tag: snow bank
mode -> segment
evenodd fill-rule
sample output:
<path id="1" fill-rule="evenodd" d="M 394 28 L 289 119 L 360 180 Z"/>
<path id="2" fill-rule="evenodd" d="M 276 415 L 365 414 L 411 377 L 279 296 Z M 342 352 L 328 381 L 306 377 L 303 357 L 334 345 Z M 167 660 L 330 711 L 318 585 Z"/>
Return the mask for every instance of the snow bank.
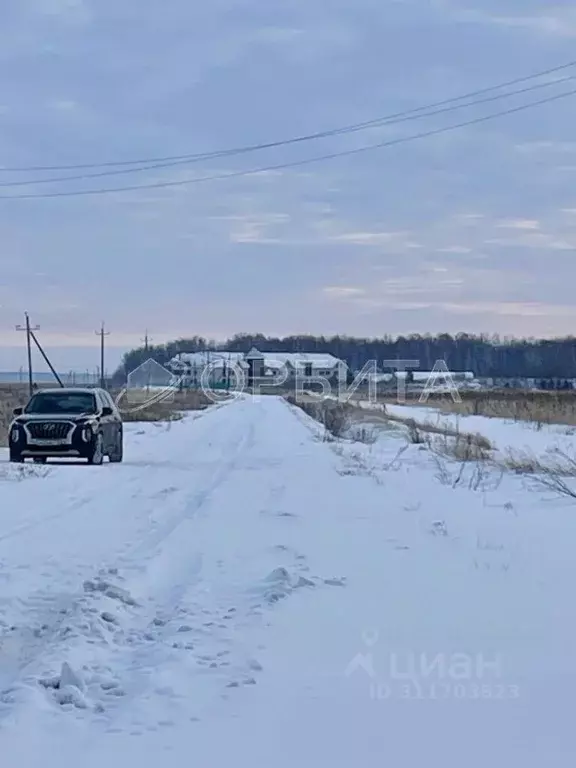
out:
<path id="1" fill-rule="evenodd" d="M 390 413 L 405 418 L 412 418 L 422 422 L 429 422 L 435 425 L 444 426 L 467 433 L 478 433 L 486 437 L 500 452 L 504 453 L 510 450 L 521 452 L 530 452 L 540 456 L 555 448 L 565 451 L 572 455 L 576 455 L 576 430 L 567 426 L 551 425 L 543 425 L 540 429 L 533 423 L 481 416 L 461 416 L 457 414 L 445 414 L 436 409 L 423 406 L 406 406 L 393 404 L 385 406 Z"/>

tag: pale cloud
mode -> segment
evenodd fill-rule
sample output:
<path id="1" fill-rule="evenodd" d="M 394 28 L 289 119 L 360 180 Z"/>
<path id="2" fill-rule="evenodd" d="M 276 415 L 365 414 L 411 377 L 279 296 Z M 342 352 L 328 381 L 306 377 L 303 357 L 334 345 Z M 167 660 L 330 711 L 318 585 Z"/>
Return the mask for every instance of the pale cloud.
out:
<path id="1" fill-rule="evenodd" d="M 262 245 L 267 244 L 267 245 L 278 244 L 283 241 L 279 239 L 266 236 L 263 232 L 262 227 L 255 223 L 246 223 L 239 229 L 229 234 L 231 243 L 258 243 Z"/>
<path id="2" fill-rule="evenodd" d="M 484 0 L 480 8 L 471 8 L 468 0 L 447 2 L 439 1 L 437 8 L 457 21 L 473 24 L 491 25 L 505 29 L 516 30 L 544 36 L 551 36 L 562 39 L 569 39 L 576 36 L 576 10 L 570 5 L 553 4 L 543 3 L 538 0 L 534 3 L 523 0 L 507 0 L 503 2 L 491 2 L 491 0 Z"/>
<path id="3" fill-rule="evenodd" d="M 418 277 L 399 277 L 385 280 L 375 285 L 372 289 L 372 293 L 383 296 L 414 295 L 426 295 L 430 293 L 430 286 L 426 285 L 424 281 Z"/>
<path id="4" fill-rule="evenodd" d="M 322 289 L 323 293 L 330 298 L 339 299 L 359 296 L 364 295 L 366 291 L 361 288 L 349 286 L 327 286 Z"/>
<path id="5" fill-rule="evenodd" d="M 410 233 L 403 232 L 351 232 L 332 236 L 329 239 L 335 242 L 344 243 L 354 245 L 379 246 L 383 244 L 387 244 L 405 237 Z M 420 247 L 418 244 L 416 247 Z"/>
<path id="6" fill-rule="evenodd" d="M 543 251 L 551 250 L 560 251 L 574 250 L 576 247 L 576 241 L 571 243 L 563 239 L 557 239 L 555 235 L 543 233 L 533 233 L 531 232 L 512 237 L 504 238 L 491 238 L 484 240 L 485 244 L 492 245 L 517 248 L 521 247 L 533 249 L 539 249 Z"/>
<path id="7" fill-rule="evenodd" d="M 576 142 L 560 141 L 562 142 L 544 141 L 538 141 L 536 142 L 528 142 L 519 144 L 514 147 L 517 152 L 530 155 L 541 155 L 554 153 L 559 154 L 571 154 L 576 153 Z"/>
<path id="8" fill-rule="evenodd" d="M 459 287 L 463 284 L 464 280 L 460 277 L 455 276 L 451 277 L 440 277 L 435 275 L 444 275 L 444 272 L 439 272 L 432 275 L 407 277 L 390 278 L 376 284 L 373 288 L 371 292 L 386 295 L 432 295 L 436 292 Z"/>
<path id="9" fill-rule="evenodd" d="M 243 216 L 239 215 L 224 217 L 220 217 L 220 220 L 226 220 L 234 223 L 235 225 L 229 233 L 230 242 L 237 243 L 255 243 L 273 245 L 287 241 L 281 237 L 274 236 L 275 228 L 279 225 L 284 225 L 290 222 L 290 216 L 286 214 L 268 213 L 264 213 L 253 216 Z"/>
<path id="10" fill-rule="evenodd" d="M 499 228 L 505 229 L 528 230 L 540 230 L 540 224 L 538 220 L 522 219 L 508 219 L 500 221 L 495 225 Z"/>
<path id="11" fill-rule="evenodd" d="M 576 307 L 541 303 L 537 302 L 487 302 L 444 303 L 440 305 L 443 310 L 459 314 L 493 313 L 497 315 L 525 317 L 564 317 L 569 318 L 576 317 Z"/>
<path id="12" fill-rule="evenodd" d="M 452 217 L 457 220 L 468 221 L 477 221 L 486 218 L 485 214 L 477 212 L 472 212 L 468 213 L 462 213 L 456 214 Z"/>
<path id="13" fill-rule="evenodd" d="M 455 226 L 461 225 L 469 228 L 480 225 L 486 218 L 485 214 L 477 213 L 464 213 L 462 214 L 455 214 L 452 218 L 454 222 Z"/>
<path id="14" fill-rule="evenodd" d="M 418 311 L 429 309 L 433 304 L 428 301 L 414 301 L 400 300 L 390 297 L 363 296 L 359 297 L 350 297 L 349 305 L 355 311 L 362 315 L 377 315 L 387 308 L 397 311 Z"/>
<path id="15" fill-rule="evenodd" d="M 448 276 L 444 270 L 425 275 L 418 274 L 411 277 L 404 276 L 377 281 L 364 286 L 331 286 L 322 289 L 322 293 L 330 298 L 345 302 L 348 306 L 360 309 L 364 312 L 389 307 L 397 309 L 421 309 L 436 301 L 460 291 L 465 282 L 464 278 L 458 275 Z"/>
<path id="16" fill-rule="evenodd" d="M 472 249 L 468 247 L 459 245 L 455 245 L 453 246 L 448 246 L 437 248 L 434 250 L 439 253 L 456 254 L 467 254 L 472 253 Z"/>
<path id="17" fill-rule="evenodd" d="M 94 17 L 91 3 L 86 0 L 21 0 L 25 5 L 40 14 L 58 19 L 68 25 L 81 26 L 91 23 Z"/>
<path id="18" fill-rule="evenodd" d="M 427 310 L 434 306 L 432 302 L 399 301 L 395 300 L 383 300 L 368 300 L 365 302 L 360 302 L 360 306 L 366 310 L 374 311 L 375 310 L 381 310 L 388 307 L 396 311 L 410 311 Z"/>
<path id="19" fill-rule="evenodd" d="M 482 18 L 495 24 L 514 28 L 518 28 L 541 34 L 567 38 L 572 38 L 576 37 L 576 16 L 572 9 L 566 9 L 556 15 L 545 14 L 533 15 L 504 16 L 496 15 L 487 15 Z"/>

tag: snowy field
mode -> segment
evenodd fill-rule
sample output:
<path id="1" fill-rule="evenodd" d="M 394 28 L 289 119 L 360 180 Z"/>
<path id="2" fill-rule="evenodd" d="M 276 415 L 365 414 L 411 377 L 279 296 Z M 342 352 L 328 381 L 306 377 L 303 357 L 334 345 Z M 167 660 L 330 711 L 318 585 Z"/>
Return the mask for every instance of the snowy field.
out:
<path id="1" fill-rule="evenodd" d="M 572 455 L 576 454 L 576 428 L 559 425 L 544 425 L 538 426 L 535 422 L 510 420 L 483 416 L 464 416 L 456 414 L 443 413 L 433 407 L 421 406 L 410 406 L 387 404 L 386 408 L 389 413 L 405 418 L 412 418 L 419 422 L 428 422 L 438 426 L 444 426 L 467 433 L 478 433 L 487 438 L 500 453 L 512 452 L 532 453 L 540 457 L 555 447 Z"/>
<path id="2" fill-rule="evenodd" d="M 399 431 L 383 431 L 375 445 L 323 441 L 320 426 L 279 398 L 240 399 L 167 425 L 127 425 L 125 463 L 101 466 L 12 466 L 0 461 L 0 754 L 5 765 L 20 768 L 155 768 L 159 765 L 210 768 L 355 768 L 363 766 L 501 768 L 571 768 L 576 757 L 572 718 L 576 663 L 572 586 L 576 575 L 576 508 L 565 500 L 544 497 L 513 474 L 452 485 L 449 478 L 460 470 L 446 462 L 441 471 L 425 447 L 407 444 Z"/>

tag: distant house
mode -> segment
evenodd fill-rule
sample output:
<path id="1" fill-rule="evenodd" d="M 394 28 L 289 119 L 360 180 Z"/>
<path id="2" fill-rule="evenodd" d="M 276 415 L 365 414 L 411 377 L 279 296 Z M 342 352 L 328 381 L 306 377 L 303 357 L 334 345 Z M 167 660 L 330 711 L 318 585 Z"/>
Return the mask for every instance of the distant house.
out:
<path id="1" fill-rule="evenodd" d="M 220 384 L 235 383 L 235 371 L 243 372 L 243 353 L 223 352 L 217 352 L 209 350 L 192 353 L 180 353 L 167 363 L 166 367 L 177 377 L 180 384 L 185 387 L 198 387 L 204 384 L 216 385 Z"/>
<path id="2" fill-rule="evenodd" d="M 346 363 L 330 354 L 298 352 L 294 353 L 278 352 L 268 352 L 262 354 L 264 374 L 268 376 L 279 375 L 285 370 L 289 378 L 295 378 L 297 374 L 302 378 L 310 378 L 319 377 L 334 381 L 346 381 L 348 367 Z"/>
<path id="3" fill-rule="evenodd" d="M 183 386 L 200 386 L 201 384 L 213 386 L 233 385 L 239 380 L 248 381 L 256 379 L 260 381 L 284 379 L 287 383 L 293 381 L 298 377 L 300 381 L 313 380 L 320 377 L 333 382 L 345 382 L 348 368 L 345 362 L 329 354 L 298 352 L 294 353 L 278 352 L 261 352 L 253 347 L 248 353 L 210 350 L 192 353 L 180 353 L 166 365 L 175 375 L 181 378 Z"/>

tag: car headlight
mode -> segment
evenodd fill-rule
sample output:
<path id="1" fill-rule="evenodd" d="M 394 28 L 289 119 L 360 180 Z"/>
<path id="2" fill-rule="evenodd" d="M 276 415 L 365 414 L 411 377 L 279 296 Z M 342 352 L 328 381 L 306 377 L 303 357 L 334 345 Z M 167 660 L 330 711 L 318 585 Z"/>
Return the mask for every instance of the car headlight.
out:
<path id="1" fill-rule="evenodd" d="M 93 435 L 93 431 L 90 425 L 85 425 L 82 427 L 81 436 L 83 441 L 86 442 L 90 442 L 90 439 L 91 441 Z"/>

